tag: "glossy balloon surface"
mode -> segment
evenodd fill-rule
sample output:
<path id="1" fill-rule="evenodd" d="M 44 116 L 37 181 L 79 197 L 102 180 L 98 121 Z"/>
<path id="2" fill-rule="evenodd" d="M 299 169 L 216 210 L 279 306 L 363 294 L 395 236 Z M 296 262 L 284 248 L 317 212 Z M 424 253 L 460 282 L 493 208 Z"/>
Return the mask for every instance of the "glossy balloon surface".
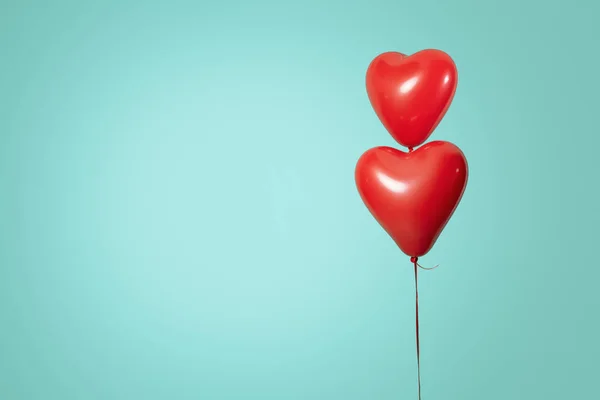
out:
<path id="1" fill-rule="evenodd" d="M 461 150 L 452 143 L 434 140 L 411 152 L 405 152 L 389 147 L 376 147 L 365 152 L 358 160 L 355 171 L 356 185 L 363 201 L 373 216 L 392 238 L 404 253 L 412 257 L 419 257 L 424 255 L 431 249 L 459 203 L 466 186 L 468 175 L 467 161 Z"/>
<path id="2" fill-rule="evenodd" d="M 366 76 L 366 86 L 369 99 L 374 110 L 382 123 L 394 139 L 400 144 L 408 148 L 413 148 L 424 143 L 432 133 L 446 113 L 453 99 L 457 84 L 457 70 L 454 62 L 449 55 L 442 51 L 430 49 L 421 51 L 409 56 L 396 52 L 387 52 L 379 55 L 369 65 Z"/>

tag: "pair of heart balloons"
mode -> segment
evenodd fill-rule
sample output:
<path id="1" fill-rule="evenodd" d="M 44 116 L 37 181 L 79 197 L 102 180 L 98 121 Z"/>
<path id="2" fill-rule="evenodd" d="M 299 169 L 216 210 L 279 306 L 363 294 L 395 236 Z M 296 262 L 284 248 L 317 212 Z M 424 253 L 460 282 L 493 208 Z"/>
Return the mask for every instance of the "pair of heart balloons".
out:
<path id="1" fill-rule="evenodd" d="M 366 76 L 367 94 L 375 112 L 386 129 L 399 144 L 408 148 L 406 152 L 391 147 L 379 146 L 366 151 L 358 160 L 355 171 L 356 185 L 363 201 L 373 216 L 404 253 L 416 260 L 430 251 L 460 202 L 466 186 L 468 174 L 468 165 L 463 152 L 454 144 L 444 141 L 434 141 L 423 144 L 430 136 L 446 113 L 453 99 L 457 85 L 457 68 L 451 57 L 443 51 L 428 49 L 408 56 L 397 52 L 389 52 L 378 55 L 370 64 Z"/>

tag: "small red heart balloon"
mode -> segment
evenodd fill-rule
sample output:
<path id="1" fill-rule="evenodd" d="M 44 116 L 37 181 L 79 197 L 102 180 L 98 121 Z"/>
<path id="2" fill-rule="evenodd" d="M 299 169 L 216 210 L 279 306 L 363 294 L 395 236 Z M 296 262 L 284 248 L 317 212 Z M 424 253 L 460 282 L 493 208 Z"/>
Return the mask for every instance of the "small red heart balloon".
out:
<path id="1" fill-rule="evenodd" d="M 439 50 L 430 49 L 421 51 L 409 56 L 395 52 L 387 52 L 379 55 L 369 65 L 366 76 L 366 86 L 369 99 L 374 110 L 382 123 L 394 139 L 403 146 L 410 148 L 418 146 L 426 141 L 444 116 L 453 99 L 457 84 L 457 72 L 456 65 L 448 54 Z"/>
<path id="2" fill-rule="evenodd" d="M 454 212 L 464 192 L 468 176 L 468 166 L 465 156 L 458 147 L 448 142 L 434 140 L 411 152 L 405 152 L 389 147 L 376 147 L 365 152 L 357 162 L 355 173 L 356 185 L 363 201 L 373 216 L 392 238 L 404 253 L 412 257 L 424 256 L 432 247 Z"/>

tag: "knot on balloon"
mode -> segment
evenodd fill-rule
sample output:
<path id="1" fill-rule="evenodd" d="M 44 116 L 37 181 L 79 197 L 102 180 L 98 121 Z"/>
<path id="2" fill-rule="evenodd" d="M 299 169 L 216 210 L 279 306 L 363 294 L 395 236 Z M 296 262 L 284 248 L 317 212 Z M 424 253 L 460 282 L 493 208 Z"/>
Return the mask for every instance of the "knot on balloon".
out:
<path id="1" fill-rule="evenodd" d="M 411 257 L 410 261 L 414 264 L 418 262 L 418 257 Z"/>

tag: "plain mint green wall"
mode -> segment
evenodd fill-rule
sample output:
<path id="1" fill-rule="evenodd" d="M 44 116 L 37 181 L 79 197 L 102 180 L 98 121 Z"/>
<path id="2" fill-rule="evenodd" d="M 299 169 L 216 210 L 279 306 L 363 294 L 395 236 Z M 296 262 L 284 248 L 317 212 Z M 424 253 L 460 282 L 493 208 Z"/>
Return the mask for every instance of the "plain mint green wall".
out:
<path id="1" fill-rule="evenodd" d="M 391 400 L 416 398 L 413 279 L 410 263 L 374 221 L 358 197 L 353 178 L 355 162 L 362 152 L 376 145 L 394 145 L 369 106 L 363 78 L 371 58 L 389 49 L 410 53 L 426 48 L 440 48 L 456 59 L 460 82 L 452 107 L 431 139 L 450 140 L 462 148 L 471 164 L 470 182 L 460 207 L 424 263 L 442 267 L 421 277 L 423 396 L 424 400 L 600 399 L 598 383 L 600 348 L 599 236 L 598 117 L 599 97 L 598 8 L 594 1 L 475 0 L 375 1 L 162 1 L 0 1 L 0 400 Z"/>

